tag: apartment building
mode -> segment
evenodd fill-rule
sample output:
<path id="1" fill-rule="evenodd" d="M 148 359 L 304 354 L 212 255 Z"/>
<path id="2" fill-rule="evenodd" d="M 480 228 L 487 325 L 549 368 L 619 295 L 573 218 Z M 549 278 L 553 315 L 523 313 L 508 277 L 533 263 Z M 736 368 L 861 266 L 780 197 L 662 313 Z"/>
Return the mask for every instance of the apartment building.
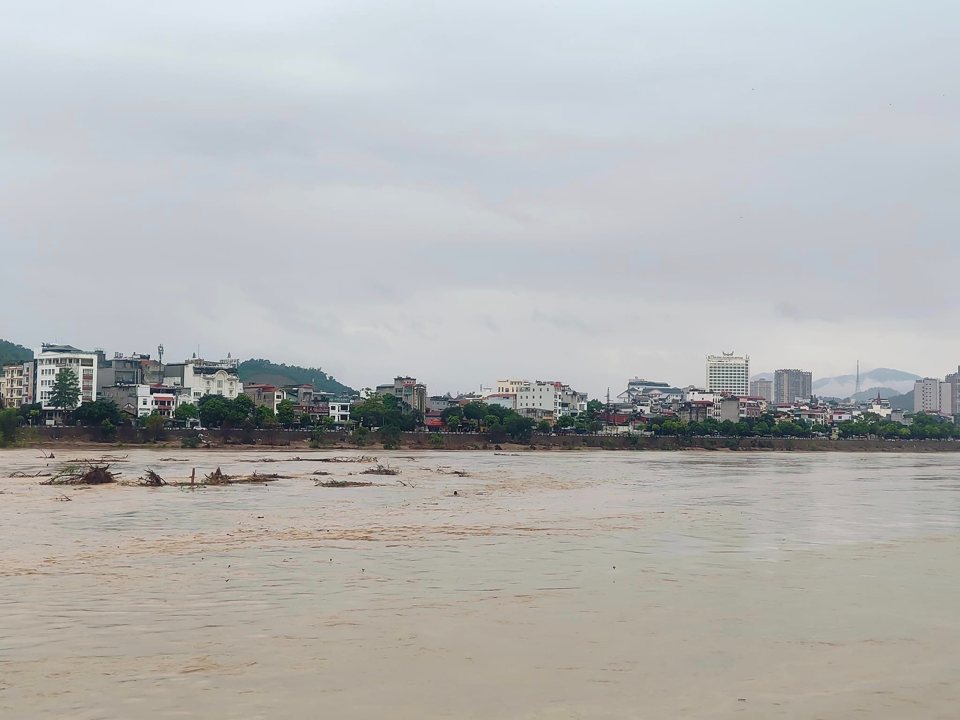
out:
<path id="1" fill-rule="evenodd" d="M 331 398 L 328 403 L 329 412 L 329 416 L 336 424 L 341 425 L 348 423 L 350 420 L 350 413 L 352 402 L 352 398 L 340 396 Z"/>
<path id="2" fill-rule="evenodd" d="M 530 381 L 523 379 L 498 379 L 496 382 L 496 393 L 501 394 L 511 394 L 515 395 L 521 387 L 525 387 L 530 385 Z"/>
<path id="3" fill-rule="evenodd" d="M 775 371 L 774 384 L 774 402 L 778 404 L 801 402 L 808 402 L 812 395 L 812 373 L 796 369 L 781 369 Z"/>
<path id="4" fill-rule="evenodd" d="M 751 396 L 762 397 L 768 404 L 775 403 L 774 392 L 774 381 L 767 379 L 759 379 L 750 382 L 749 391 Z"/>
<path id="5" fill-rule="evenodd" d="M 951 395 L 954 386 L 949 383 L 943 382 L 935 378 L 926 378 L 915 381 L 914 392 L 914 412 L 953 414 L 953 399 Z"/>
<path id="6" fill-rule="evenodd" d="M 532 416 L 538 415 L 530 411 L 536 409 L 556 419 L 564 415 L 575 415 L 585 411 L 587 407 L 587 395 L 573 390 L 570 386 L 557 382 L 549 382 L 537 381 L 517 389 L 515 407 L 518 412 Z"/>
<path id="7" fill-rule="evenodd" d="M 18 408 L 24 405 L 33 403 L 34 373 L 34 364 L 32 360 L 22 363 L 11 363 L 3 366 L 0 378 L 0 399 L 2 399 L 2 408 Z"/>
<path id="8" fill-rule="evenodd" d="M 706 357 L 706 391 L 716 393 L 726 393 L 739 396 L 749 394 L 749 356 L 737 356 L 732 353 L 722 353 L 720 356 L 712 355 Z"/>
<path id="9" fill-rule="evenodd" d="M 36 384 L 35 401 L 41 403 L 42 409 L 46 411 L 58 410 L 50 404 L 51 394 L 59 372 L 64 369 L 72 370 L 77 379 L 80 392 L 79 403 L 97 400 L 97 387 L 98 358 L 96 353 L 84 351 L 68 345 L 43 344 L 40 349 L 35 350 L 35 380 Z"/>
<path id="10" fill-rule="evenodd" d="M 248 383 L 243 386 L 242 392 L 253 400 L 255 406 L 260 407 L 269 407 L 275 414 L 279 405 L 285 398 L 285 394 L 283 390 L 272 385 L 259 383 Z"/>

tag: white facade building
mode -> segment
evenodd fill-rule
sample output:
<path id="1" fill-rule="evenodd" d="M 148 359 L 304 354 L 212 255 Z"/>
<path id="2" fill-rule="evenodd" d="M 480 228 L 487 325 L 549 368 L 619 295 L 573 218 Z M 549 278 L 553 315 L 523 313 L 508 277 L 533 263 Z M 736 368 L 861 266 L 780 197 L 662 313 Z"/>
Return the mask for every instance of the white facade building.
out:
<path id="1" fill-rule="evenodd" d="M 495 405 L 512 410 L 516 409 L 516 395 L 512 393 L 495 393 L 486 396 L 483 400 L 487 405 Z"/>
<path id="2" fill-rule="evenodd" d="M 537 381 L 520 387 L 516 393 L 515 410 L 527 413 L 535 411 L 541 411 L 552 414 L 555 420 L 564 415 L 573 415 L 587 411 L 587 395 L 573 390 L 567 385 L 561 383 Z"/>
<path id="3" fill-rule="evenodd" d="M 166 418 L 173 419 L 178 403 L 178 394 L 162 388 L 153 388 L 148 385 L 136 385 L 137 417 L 147 417 L 155 412 Z"/>
<path id="4" fill-rule="evenodd" d="M 714 393 L 727 393 L 738 396 L 749 396 L 749 356 L 736 356 L 732 353 L 723 353 L 719 356 L 713 355 L 706 358 L 706 391 Z"/>
<path id="5" fill-rule="evenodd" d="M 180 388 L 181 401 L 196 403 L 205 395 L 219 395 L 232 400 L 242 393 L 243 387 L 238 374 L 238 360 L 228 359 L 217 362 L 205 361 L 199 358 L 194 358 L 183 363 L 167 364 L 164 369 L 164 386 Z"/>
<path id="6" fill-rule="evenodd" d="M 941 401 L 943 393 L 941 391 L 941 384 L 946 385 L 935 378 L 926 378 L 915 381 L 914 390 L 914 412 L 933 413 L 937 413 L 941 412 Z M 952 412 L 952 403 L 947 396 L 947 404 L 951 407 L 947 411 L 948 413 Z M 948 396 L 951 386 L 947 385 L 948 391 Z"/>
<path id="7" fill-rule="evenodd" d="M 350 421 L 350 413 L 352 402 L 350 398 L 332 398 L 328 403 L 329 416 L 336 424 L 341 425 L 345 424 Z"/>
<path id="8" fill-rule="evenodd" d="M 43 410 L 56 410 L 50 403 L 50 397 L 59 372 L 65 368 L 72 370 L 76 377 L 80 392 L 79 403 L 90 402 L 97 400 L 97 382 L 98 356 L 94 353 L 88 353 L 68 345 L 60 345 L 44 344 L 39 350 L 35 350 L 36 369 L 35 373 L 36 391 L 36 402 L 41 403 Z"/>

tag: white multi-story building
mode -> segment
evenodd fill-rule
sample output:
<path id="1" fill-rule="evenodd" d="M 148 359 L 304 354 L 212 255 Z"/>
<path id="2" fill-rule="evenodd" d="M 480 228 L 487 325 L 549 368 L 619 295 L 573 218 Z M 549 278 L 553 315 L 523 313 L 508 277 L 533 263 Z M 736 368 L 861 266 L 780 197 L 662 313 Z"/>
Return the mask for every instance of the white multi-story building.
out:
<path id="1" fill-rule="evenodd" d="M 557 382 L 549 382 L 535 381 L 519 388 L 516 394 L 516 410 L 529 414 L 534 410 L 552 414 L 555 420 L 564 415 L 575 415 L 587 410 L 587 395 L 573 390 L 567 385 Z"/>
<path id="2" fill-rule="evenodd" d="M 351 398 L 340 397 L 330 398 L 328 405 L 329 416 L 337 425 L 342 425 L 350 421 L 350 413 L 352 402 Z"/>
<path id="3" fill-rule="evenodd" d="M 168 389 L 141 384 L 136 386 L 137 417 L 147 417 L 155 412 L 168 419 L 173 419 L 178 403 L 178 394 Z"/>
<path id="4" fill-rule="evenodd" d="M 234 399 L 244 390 L 238 374 L 239 361 L 229 358 L 218 362 L 208 361 L 198 358 L 193 358 L 185 362 L 168 364 L 164 368 L 163 385 L 180 389 L 181 402 L 190 402 L 196 404 L 204 395 L 219 395 L 229 399 Z"/>
<path id="5" fill-rule="evenodd" d="M 941 400 L 946 399 L 948 407 L 947 413 L 952 413 L 952 403 L 949 396 L 949 390 L 953 388 L 948 383 L 941 383 L 937 378 L 925 378 L 914 383 L 914 412 L 933 413 L 941 413 Z M 941 390 L 942 385 L 946 386 L 946 394 Z"/>
<path id="6" fill-rule="evenodd" d="M 713 355 L 706 357 L 706 391 L 714 393 L 726 393 L 738 396 L 749 396 L 749 356 L 736 356 L 732 353 L 723 353 L 719 356 Z"/>
<path id="7" fill-rule="evenodd" d="M 516 394 L 510 393 L 494 393 L 488 395 L 483 398 L 483 401 L 489 405 L 495 405 L 512 410 L 516 409 Z"/>
<path id="8" fill-rule="evenodd" d="M 96 353 L 83 351 L 68 345 L 44 344 L 39 350 L 35 350 L 35 378 L 36 386 L 35 401 L 41 403 L 43 410 L 57 410 L 50 403 L 50 397 L 59 372 L 63 369 L 71 369 L 76 377 L 80 392 L 79 403 L 97 400 L 97 383 L 98 357 Z"/>

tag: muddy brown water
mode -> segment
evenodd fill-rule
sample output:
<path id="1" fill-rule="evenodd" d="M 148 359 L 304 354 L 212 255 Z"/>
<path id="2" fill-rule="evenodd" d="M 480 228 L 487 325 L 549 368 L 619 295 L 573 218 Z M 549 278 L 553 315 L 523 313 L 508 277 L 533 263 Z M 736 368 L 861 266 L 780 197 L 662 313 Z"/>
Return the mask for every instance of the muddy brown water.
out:
<path id="1" fill-rule="evenodd" d="M 648 718 L 953 718 L 960 704 L 960 457 L 919 455 L 654 453 L 375 453 L 403 473 L 397 477 L 350 477 L 367 465 L 293 462 L 291 456 L 321 457 L 351 452 L 280 453 L 134 450 L 113 467 L 132 481 L 149 466 L 171 481 L 221 468 L 227 473 L 274 472 L 295 477 L 274 483 L 197 489 L 112 486 L 53 488 L 11 473 L 44 471 L 48 465 L 32 449 L 0 452 L 0 718 L 493 718 L 497 719 Z M 325 479 L 374 480 L 374 487 L 315 488 L 314 470 L 331 472 Z M 92 452 L 63 450 L 56 461 Z"/>

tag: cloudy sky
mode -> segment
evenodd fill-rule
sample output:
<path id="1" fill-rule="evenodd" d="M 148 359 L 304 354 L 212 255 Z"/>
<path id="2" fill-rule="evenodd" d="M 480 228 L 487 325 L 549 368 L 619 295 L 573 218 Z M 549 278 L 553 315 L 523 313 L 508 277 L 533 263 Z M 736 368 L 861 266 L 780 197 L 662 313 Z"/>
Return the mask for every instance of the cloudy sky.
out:
<path id="1" fill-rule="evenodd" d="M 151 353 L 162 341 L 168 359 L 232 354 L 322 367 L 353 387 L 377 384 L 399 373 L 415 375 L 436 392 L 470 390 L 504 376 L 564 380 L 595 395 L 620 390 L 629 376 L 702 384 L 704 355 L 723 350 L 750 353 L 754 371 L 797 365 L 822 376 L 882 365 L 942 377 L 960 364 L 959 298 L 960 4 L 952 0 L 755 2 L 564 0 L 245 1 L 152 3 L 0 0 L 0 154 L 0 273 L 7 301 L 0 336 L 30 346 L 51 341 Z"/>

